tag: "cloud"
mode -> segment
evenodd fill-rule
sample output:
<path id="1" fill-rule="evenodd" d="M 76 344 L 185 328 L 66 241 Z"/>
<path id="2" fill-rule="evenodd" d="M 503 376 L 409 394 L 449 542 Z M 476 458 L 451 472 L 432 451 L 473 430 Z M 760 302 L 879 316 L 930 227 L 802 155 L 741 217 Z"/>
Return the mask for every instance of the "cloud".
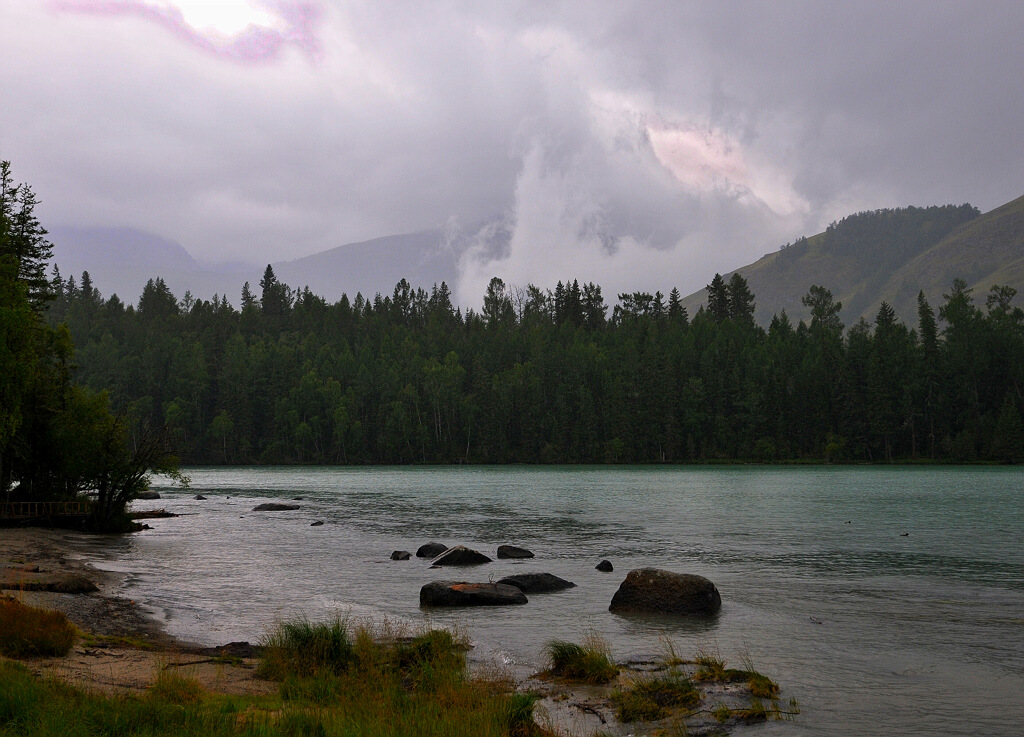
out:
<path id="1" fill-rule="evenodd" d="M 213 55 L 241 62 L 265 62 L 277 58 L 285 46 L 293 45 L 301 49 L 311 58 L 319 58 L 322 50 L 315 32 L 323 13 L 319 3 L 309 2 L 230 0 L 207 2 L 203 0 L 51 0 L 50 6 L 57 12 L 108 15 L 133 15 L 156 23 L 191 45 Z"/>
<path id="2" fill-rule="evenodd" d="M 856 209 L 969 201 L 986 210 L 1020 195 L 1019 161 L 1024 160 L 1024 95 L 1012 72 L 1024 65 L 1024 5 L 994 0 L 982 12 L 971 4 L 936 2 L 825 4 L 810 2 L 692 3 L 662 2 L 346 2 L 115 0 L 0 0 L 0 153 L 44 200 L 39 213 L 52 225 L 128 225 L 178 241 L 198 258 L 277 261 L 383 235 L 457 223 L 503 222 L 510 235 L 507 247 L 475 249 L 463 263 L 458 295 L 476 305 L 490 275 L 549 287 L 560 278 L 594 279 L 617 291 L 691 289 Z"/>

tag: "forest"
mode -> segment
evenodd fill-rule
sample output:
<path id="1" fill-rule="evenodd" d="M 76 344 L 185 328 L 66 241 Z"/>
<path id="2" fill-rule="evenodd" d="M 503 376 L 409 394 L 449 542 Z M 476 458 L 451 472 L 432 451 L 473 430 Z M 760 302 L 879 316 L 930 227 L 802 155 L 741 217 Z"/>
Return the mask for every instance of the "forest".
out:
<path id="1" fill-rule="evenodd" d="M 597 284 L 563 281 L 552 289 L 510 287 L 497 278 L 489 282 L 480 311 L 456 308 L 444 282 L 427 290 L 400 281 L 390 295 L 343 297 L 335 303 L 279 282 L 269 265 L 256 290 L 244 285 L 238 310 L 223 296 L 207 300 L 175 296 L 159 277 L 147 282 L 136 307 L 98 293 L 86 272 L 77 280 L 52 276 L 53 301 L 46 314 L 52 326 L 66 325 L 76 346 L 76 376 L 87 388 L 108 392 L 112 406 L 133 433 L 148 427 L 166 427 L 177 455 L 187 464 L 344 464 L 830 462 L 1017 462 L 1024 459 L 1024 426 L 1021 415 L 1024 362 L 1024 312 L 1013 304 L 1015 289 L 995 285 L 979 306 L 963 280 L 954 280 L 937 307 L 919 295 L 917 325 L 903 325 L 884 302 L 873 321 L 844 326 L 838 317 L 841 306 L 824 285 L 809 285 L 804 301 L 813 317 L 794 325 L 783 311 L 765 329 L 753 320 L 755 298 L 740 275 L 710 281 L 708 305 L 691 316 L 680 305 L 680 292 L 621 294 L 610 308 Z"/>

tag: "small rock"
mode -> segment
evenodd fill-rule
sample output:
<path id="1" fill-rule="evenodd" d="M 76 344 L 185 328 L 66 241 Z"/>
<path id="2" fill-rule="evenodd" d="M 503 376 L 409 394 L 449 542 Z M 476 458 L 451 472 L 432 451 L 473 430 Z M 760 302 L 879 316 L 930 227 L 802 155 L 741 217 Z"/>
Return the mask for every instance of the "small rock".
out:
<path id="1" fill-rule="evenodd" d="M 449 546 L 438 542 L 432 542 L 423 545 L 416 550 L 416 557 L 427 558 L 434 558 L 447 550 Z"/>
<path id="2" fill-rule="evenodd" d="M 407 551 L 400 551 L 396 550 L 391 554 L 390 559 L 394 561 L 405 561 L 411 559 L 411 553 Z"/>
<path id="3" fill-rule="evenodd" d="M 422 586 L 420 593 L 420 607 L 451 607 L 484 606 L 519 605 L 528 603 L 527 597 L 519 588 L 499 583 L 474 583 L 443 581 L 435 581 Z"/>
<path id="4" fill-rule="evenodd" d="M 477 551 L 473 550 L 461 545 L 457 545 L 443 552 L 432 561 L 434 565 L 445 566 L 462 566 L 477 565 L 491 562 L 490 558 Z"/>
<path id="5" fill-rule="evenodd" d="M 204 496 L 200 494 L 201 495 L 197 495 L 193 498 L 196 500 L 204 500 L 208 499 Z"/>
<path id="6" fill-rule="evenodd" d="M 299 505 L 283 503 L 265 503 L 255 506 L 252 511 L 288 511 L 300 509 Z"/>
<path id="7" fill-rule="evenodd" d="M 497 559 L 521 559 L 534 558 L 534 553 L 524 548 L 510 545 L 500 545 L 497 550 Z"/>
<path id="8" fill-rule="evenodd" d="M 324 521 L 320 520 L 319 520 L 312 522 L 310 526 L 313 527 L 322 526 L 324 525 Z"/>
<path id="9" fill-rule="evenodd" d="M 613 566 L 611 562 L 607 560 L 602 560 L 595 567 L 596 570 L 603 572 L 613 572 Z"/>
<path id="10" fill-rule="evenodd" d="M 153 491 L 141 491 L 137 496 L 138 499 L 143 500 L 156 500 L 161 498 L 160 493 Z"/>
<path id="11" fill-rule="evenodd" d="M 721 609 L 721 597 L 713 582 L 699 575 L 677 573 L 651 568 L 631 570 L 614 595 L 609 608 L 612 612 L 658 613 L 699 616 L 712 616 Z"/>
<path id="12" fill-rule="evenodd" d="M 298 496 L 297 497 L 293 497 L 293 501 L 302 501 L 304 497 Z"/>
<path id="13" fill-rule="evenodd" d="M 576 584 L 549 573 L 533 573 L 531 574 L 521 574 L 510 576 L 500 579 L 497 583 L 514 586 L 527 594 L 553 592 L 575 587 Z"/>

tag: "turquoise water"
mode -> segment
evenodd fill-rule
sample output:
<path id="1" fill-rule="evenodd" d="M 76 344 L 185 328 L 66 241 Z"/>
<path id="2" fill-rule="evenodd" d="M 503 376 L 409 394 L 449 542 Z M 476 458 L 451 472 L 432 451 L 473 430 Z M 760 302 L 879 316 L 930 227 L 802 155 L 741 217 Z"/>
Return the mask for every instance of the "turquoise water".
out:
<path id="1" fill-rule="evenodd" d="M 275 620 L 299 613 L 315 618 L 334 611 L 419 624 L 456 624 L 473 639 L 475 661 L 499 661 L 522 675 L 543 667 L 542 647 L 551 638 L 579 639 L 592 630 L 605 638 L 618 659 L 657 656 L 670 639 L 681 654 L 712 647 L 737 665 L 746 657 L 783 685 L 785 699 L 796 697 L 804 713 L 794 721 L 756 727 L 756 734 L 1021 734 L 1024 718 L 1024 472 L 1010 468 L 764 468 L 758 467 L 596 468 L 266 468 L 190 469 L 191 490 L 159 488 L 163 500 L 137 503 L 138 508 L 165 507 L 184 516 L 152 521 L 153 529 L 122 540 L 93 540 L 85 551 L 102 567 L 126 572 L 129 595 L 155 609 L 173 635 L 208 644 L 258 639 Z M 724 600 L 721 615 L 711 622 L 617 616 L 606 611 L 614 591 L 629 570 L 643 565 L 705 575 L 716 583 Z M 532 597 L 527 606 L 438 613 L 418 609 L 418 588 L 434 578 L 493 579 L 524 571 L 548 571 L 578 583 L 577 589 Z M 392 549 L 410 550 L 431 540 L 462 543 L 491 555 L 502 542 L 525 546 L 538 555 L 529 562 L 500 561 L 461 572 L 429 570 L 425 561 L 390 562 Z M 254 513 L 255 503 L 303 496 L 298 512 Z M 611 575 L 593 570 L 602 557 L 616 565 Z"/>

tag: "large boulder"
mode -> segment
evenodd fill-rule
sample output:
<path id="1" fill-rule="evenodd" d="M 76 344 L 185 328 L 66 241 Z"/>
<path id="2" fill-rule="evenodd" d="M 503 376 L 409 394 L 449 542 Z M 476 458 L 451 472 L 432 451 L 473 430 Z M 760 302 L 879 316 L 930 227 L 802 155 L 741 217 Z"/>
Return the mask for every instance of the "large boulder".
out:
<path id="1" fill-rule="evenodd" d="M 416 557 L 425 558 L 434 558 L 447 550 L 449 546 L 438 542 L 432 542 L 423 545 L 416 550 Z"/>
<path id="2" fill-rule="evenodd" d="M 458 545 L 448 549 L 433 559 L 432 564 L 439 566 L 464 566 L 477 565 L 491 562 L 490 558 L 477 551 L 473 550 L 461 545 Z"/>
<path id="3" fill-rule="evenodd" d="M 300 509 L 300 505 L 284 503 L 263 503 L 253 508 L 253 511 L 288 511 Z"/>
<path id="4" fill-rule="evenodd" d="M 677 573 L 651 568 L 631 570 L 613 597 L 608 610 L 621 613 L 661 613 L 694 616 L 710 616 L 716 614 L 721 606 L 721 597 L 716 587 L 710 580 L 698 575 Z"/>
<path id="5" fill-rule="evenodd" d="M 517 587 L 499 583 L 475 583 L 444 581 L 434 581 L 423 586 L 420 592 L 420 607 L 457 607 L 519 605 L 529 603 L 526 595 Z"/>
<path id="6" fill-rule="evenodd" d="M 526 559 L 534 557 L 534 553 L 524 548 L 510 545 L 502 545 L 497 548 L 497 559 Z"/>
<path id="7" fill-rule="evenodd" d="M 558 591 L 575 587 L 576 584 L 549 573 L 530 573 L 510 576 L 500 579 L 497 583 L 514 586 L 526 593 L 544 593 Z"/>

